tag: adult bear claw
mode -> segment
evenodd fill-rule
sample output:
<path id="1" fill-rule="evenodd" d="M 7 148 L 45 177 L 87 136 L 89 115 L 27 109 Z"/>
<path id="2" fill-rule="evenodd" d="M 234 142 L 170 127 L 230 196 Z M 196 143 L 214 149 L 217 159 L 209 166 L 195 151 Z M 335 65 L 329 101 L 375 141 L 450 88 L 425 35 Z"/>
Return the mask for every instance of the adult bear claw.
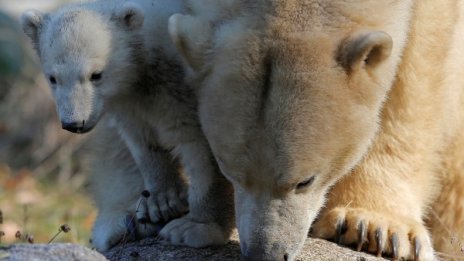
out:
<path id="1" fill-rule="evenodd" d="M 337 224 L 337 226 L 335 240 L 335 241 L 337 244 L 341 244 L 342 236 L 346 233 L 347 229 L 346 221 L 344 219 Z"/>
<path id="2" fill-rule="evenodd" d="M 393 233 L 390 239 L 391 240 L 392 252 L 392 261 L 394 261 L 398 260 L 399 256 L 398 252 L 399 244 L 398 237 L 397 233 Z"/>
<path id="3" fill-rule="evenodd" d="M 356 250 L 359 252 L 360 251 L 361 251 L 364 244 L 365 243 L 368 241 L 367 236 L 367 230 L 366 223 L 365 221 L 361 221 L 358 226 L 358 242 Z"/>
<path id="4" fill-rule="evenodd" d="M 420 259 L 420 257 L 421 243 L 419 239 L 419 238 L 416 237 L 414 240 L 414 261 L 419 261 Z"/>
<path id="5" fill-rule="evenodd" d="M 376 255 L 379 257 L 383 256 L 382 255 L 382 252 L 384 247 L 384 243 L 382 230 L 379 228 L 377 228 L 375 232 L 375 239 L 377 246 L 377 251 Z"/>

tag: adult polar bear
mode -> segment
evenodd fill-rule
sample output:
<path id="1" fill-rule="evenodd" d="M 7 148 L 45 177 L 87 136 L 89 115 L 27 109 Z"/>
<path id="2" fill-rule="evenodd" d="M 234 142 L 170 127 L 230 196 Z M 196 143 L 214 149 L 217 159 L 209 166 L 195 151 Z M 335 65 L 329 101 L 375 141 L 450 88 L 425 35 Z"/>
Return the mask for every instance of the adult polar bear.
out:
<path id="1" fill-rule="evenodd" d="M 141 226 L 136 226 L 139 236 L 153 235 L 156 228 L 150 224 L 179 217 L 166 225 L 159 233 L 184 241 L 193 246 L 201 246 L 225 243 L 231 231 L 233 221 L 231 192 L 226 188 L 228 183 L 219 172 L 199 124 L 196 110 L 197 104 L 195 96 L 188 85 L 184 83 L 183 71 L 180 59 L 169 38 L 167 24 L 169 15 L 184 10 L 183 1 L 179 0 L 98 0 L 64 6 L 50 14 L 43 14 L 38 11 L 27 11 L 22 17 L 23 28 L 37 50 L 44 72 L 50 83 L 64 129 L 79 133 L 88 132 L 98 124 L 100 136 L 91 145 L 101 150 L 92 184 L 97 205 L 100 210 L 93 231 L 93 244 L 100 250 L 106 250 L 126 237 L 126 225 L 132 230 L 131 216 L 135 214 L 139 195 L 144 189 L 150 191 L 150 197 L 140 207 L 138 214 Z M 188 196 L 189 214 L 180 217 L 186 210 L 182 181 L 173 164 L 173 157 L 178 158 L 190 180 Z M 230 213 L 223 218 L 222 213 Z M 100 120 L 103 116 L 108 120 Z M 147 218 L 151 223 L 146 224 Z"/>
<path id="2" fill-rule="evenodd" d="M 438 1 L 386 0 L 347 1 L 303 0 L 248 1 L 236 0 L 189 0 L 191 15 L 175 15 L 170 18 L 169 29 L 173 40 L 190 68 L 192 81 L 198 83 L 200 121 L 222 171 L 234 185 L 237 226 L 239 230 L 242 253 L 246 260 L 294 260 L 304 241 L 311 223 L 319 216 L 312 228 L 314 236 L 335 239 L 339 244 L 352 245 L 373 253 L 390 255 L 395 259 L 432 260 L 436 259 L 430 235 L 424 223 L 430 222 L 434 243 L 437 250 L 450 252 L 451 230 L 457 239 L 464 237 L 464 212 L 459 190 L 464 188 L 464 138 L 462 133 L 464 125 L 464 53 L 462 49 L 464 25 L 464 2 L 456 0 Z"/>

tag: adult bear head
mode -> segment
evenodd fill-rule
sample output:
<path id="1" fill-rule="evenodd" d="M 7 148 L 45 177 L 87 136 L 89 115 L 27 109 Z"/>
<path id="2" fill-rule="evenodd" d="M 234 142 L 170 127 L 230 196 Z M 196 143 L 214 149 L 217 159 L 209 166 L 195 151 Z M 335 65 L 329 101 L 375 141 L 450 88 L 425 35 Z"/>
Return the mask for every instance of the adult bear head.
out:
<path id="1" fill-rule="evenodd" d="M 215 8 L 202 8 L 199 1 L 192 1 L 191 15 L 174 15 L 170 18 L 169 29 L 173 41 L 184 58 L 198 92 L 200 121 L 223 174 L 233 183 L 235 194 L 236 218 L 244 260 L 294 260 L 305 241 L 310 227 L 324 203 L 326 194 L 332 185 L 355 166 L 367 151 L 377 131 L 382 105 L 393 82 L 407 34 L 407 13 L 411 4 L 406 1 L 393 4 L 380 1 L 347 4 L 342 1 L 327 1 L 316 5 L 313 0 L 297 1 L 234 1 L 242 7 L 227 8 L 219 15 L 201 14 Z M 233 0 L 226 3 L 233 6 Z M 383 10 L 380 14 L 374 10 Z"/>

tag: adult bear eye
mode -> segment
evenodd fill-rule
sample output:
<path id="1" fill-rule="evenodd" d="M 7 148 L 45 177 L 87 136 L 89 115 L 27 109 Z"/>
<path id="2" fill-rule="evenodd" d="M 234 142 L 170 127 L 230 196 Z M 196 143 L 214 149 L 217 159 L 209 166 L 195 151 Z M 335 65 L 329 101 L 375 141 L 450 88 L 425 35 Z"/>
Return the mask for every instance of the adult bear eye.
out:
<path id="1" fill-rule="evenodd" d="M 57 83 L 56 78 L 53 76 L 49 76 L 49 80 L 52 85 L 53 83 L 53 85 Z"/>
<path id="2" fill-rule="evenodd" d="M 90 78 L 90 81 L 94 82 L 98 81 L 102 79 L 102 72 L 95 72 L 94 74 L 93 72 Z"/>
<path id="3" fill-rule="evenodd" d="M 307 187 L 311 185 L 313 182 L 315 178 L 315 176 L 313 176 L 308 179 L 304 181 L 297 184 L 296 189 L 299 190 Z"/>

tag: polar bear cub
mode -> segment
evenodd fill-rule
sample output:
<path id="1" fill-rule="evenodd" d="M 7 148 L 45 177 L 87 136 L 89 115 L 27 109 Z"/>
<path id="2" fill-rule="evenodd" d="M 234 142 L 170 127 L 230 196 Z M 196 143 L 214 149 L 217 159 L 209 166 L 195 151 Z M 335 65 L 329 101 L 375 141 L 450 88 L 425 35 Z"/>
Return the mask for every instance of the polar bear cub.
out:
<path id="1" fill-rule="evenodd" d="M 98 250 L 106 250 L 125 237 L 128 215 L 134 215 L 136 206 L 126 206 L 141 193 L 140 188 L 147 190 L 150 195 L 141 208 L 148 216 L 138 218 L 151 224 L 176 218 L 160 231 L 160 236 L 173 243 L 197 247 L 225 243 L 232 226 L 232 214 L 223 219 L 221 212 L 229 213 L 232 207 L 227 182 L 218 171 L 197 119 L 195 94 L 183 81 L 183 68 L 167 34 L 167 20 L 172 13 L 185 11 L 181 0 L 137 0 L 131 1 L 115 0 L 102 0 L 83 3 L 66 5 L 54 12 L 46 14 L 33 10 L 25 12 L 22 17 L 23 30 L 29 36 L 40 58 L 45 76 L 49 81 L 63 129 L 76 133 L 86 133 L 96 126 L 104 115 L 111 124 L 102 131 L 111 132 L 103 138 L 106 142 L 102 147 L 129 152 L 123 157 L 131 157 L 138 171 L 127 171 L 134 174 L 133 181 L 125 186 L 123 180 L 128 180 L 124 165 L 116 155 L 113 159 L 115 166 L 123 166 L 111 175 L 96 173 L 94 192 L 100 211 L 93 232 L 93 242 Z M 187 210 L 184 182 L 173 164 L 173 158 L 178 158 L 186 174 L 190 178 L 188 196 L 189 214 L 180 218 Z M 154 228 L 143 229 L 136 229 L 140 237 L 154 233 Z M 117 133 L 123 142 L 118 148 L 118 140 L 108 140 Z M 102 166 L 112 167 L 106 154 Z M 125 200 L 117 195 L 127 195 Z"/>

